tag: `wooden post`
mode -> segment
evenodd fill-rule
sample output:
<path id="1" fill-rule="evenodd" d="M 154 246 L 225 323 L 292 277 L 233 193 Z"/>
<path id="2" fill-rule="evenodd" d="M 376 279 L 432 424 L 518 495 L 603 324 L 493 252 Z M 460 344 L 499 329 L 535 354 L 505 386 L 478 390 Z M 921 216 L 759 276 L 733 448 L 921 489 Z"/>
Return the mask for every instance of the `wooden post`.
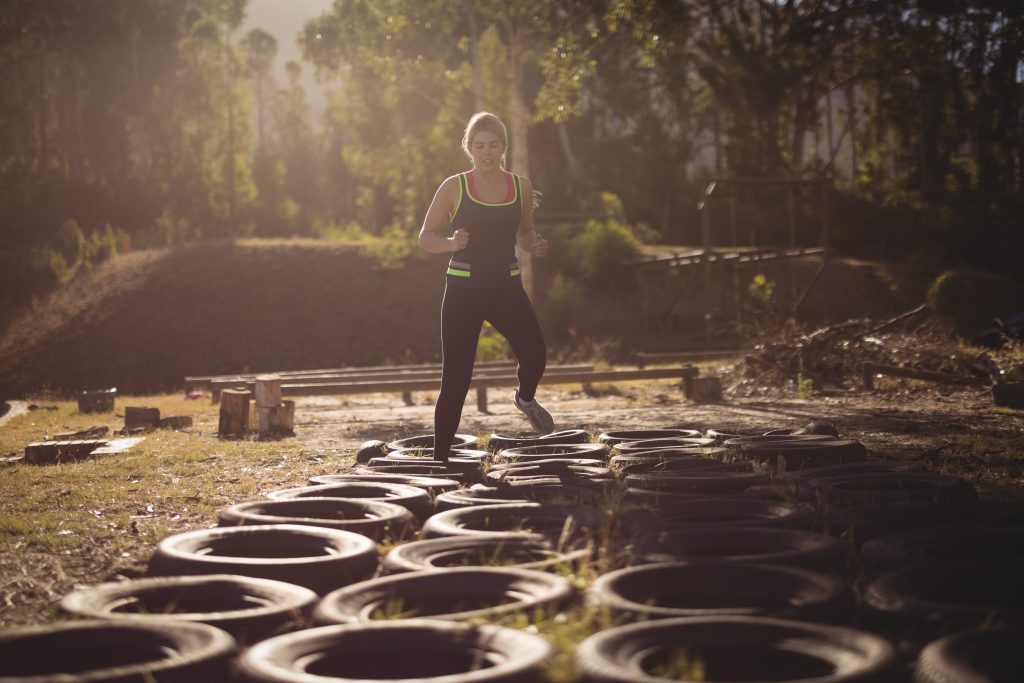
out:
<path id="1" fill-rule="evenodd" d="M 283 436 L 294 435 L 294 419 L 295 401 L 287 400 L 278 405 L 266 408 L 262 407 L 258 408 L 260 414 L 259 425 L 260 437 Z"/>
<path id="2" fill-rule="evenodd" d="M 480 413 L 487 413 L 488 407 L 487 388 L 482 386 L 476 388 L 477 402 L 477 407 Z"/>
<path id="3" fill-rule="evenodd" d="M 279 375 L 260 375 L 255 378 L 255 398 L 256 406 L 260 408 L 268 408 L 276 406 L 280 404 L 282 399 L 281 378 Z"/>
<path id="4" fill-rule="evenodd" d="M 218 435 L 222 437 L 243 437 L 249 422 L 249 413 L 250 393 L 244 390 L 230 389 L 223 389 L 221 393 Z"/>

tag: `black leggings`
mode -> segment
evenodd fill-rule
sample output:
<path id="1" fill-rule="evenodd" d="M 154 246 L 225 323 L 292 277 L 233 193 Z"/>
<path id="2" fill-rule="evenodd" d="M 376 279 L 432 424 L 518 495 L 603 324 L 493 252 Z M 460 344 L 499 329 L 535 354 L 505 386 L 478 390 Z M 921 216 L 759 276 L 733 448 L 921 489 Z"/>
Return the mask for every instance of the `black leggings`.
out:
<path id="1" fill-rule="evenodd" d="M 465 400 L 471 383 L 477 346 L 483 324 L 486 320 L 507 339 L 518 362 L 519 395 L 524 400 L 532 400 L 546 366 L 546 345 L 532 305 L 519 282 L 511 286 L 493 287 L 448 286 L 445 290 L 441 313 L 443 371 L 441 387 L 435 408 L 434 457 L 439 460 L 447 460 L 453 439 L 458 429 Z"/>

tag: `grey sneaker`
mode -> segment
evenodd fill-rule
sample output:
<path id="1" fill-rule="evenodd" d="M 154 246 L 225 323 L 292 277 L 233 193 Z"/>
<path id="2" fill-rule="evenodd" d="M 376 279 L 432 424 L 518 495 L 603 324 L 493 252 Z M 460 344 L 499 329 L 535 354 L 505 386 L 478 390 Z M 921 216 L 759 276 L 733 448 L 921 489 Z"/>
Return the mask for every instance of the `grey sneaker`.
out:
<path id="1" fill-rule="evenodd" d="M 529 401 L 524 401 L 520 399 L 518 389 L 514 395 L 514 403 L 517 408 L 526 415 L 535 431 L 540 434 L 548 434 L 553 432 L 554 428 L 554 422 L 552 417 L 548 411 L 535 400 Z"/>

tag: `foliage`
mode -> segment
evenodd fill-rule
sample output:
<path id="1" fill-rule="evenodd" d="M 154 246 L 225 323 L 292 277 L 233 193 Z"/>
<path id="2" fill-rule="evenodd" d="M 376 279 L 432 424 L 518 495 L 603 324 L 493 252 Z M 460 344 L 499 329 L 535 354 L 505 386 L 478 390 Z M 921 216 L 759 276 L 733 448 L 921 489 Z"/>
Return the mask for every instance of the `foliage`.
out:
<path id="1" fill-rule="evenodd" d="M 414 240 L 400 226 L 394 225 L 378 238 L 372 239 L 366 242 L 365 247 L 366 253 L 370 255 L 374 262 L 376 268 L 382 270 L 393 270 L 401 268 L 407 259 L 413 252 Z"/>
<path id="2" fill-rule="evenodd" d="M 583 288 L 576 280 L 561 273 L 557 273 L 547 291 L 545 303 L 545 307 L 547 318 L 559 321 L 558 331 L 564 333 L 574 326 L 581 310 L 586 304 L 586 299 Z"/>
<path id="3" fill-rule="evenodd" d="M 487 322 L 485 322 L 481 331 L 477 346 L 476 357 L 476 361 L 487 361 L 504 360 L 509 358 L 511 353 L 508 343 L 503 336 L 499 333 Z"/>
<path id="4" fill-rule="evenodd" d="M 573 241 L 573 253 L 578 261 L 579 272 L 586 277 L 599 280 L 639 253 L 640 249 L 640 242 L 633 230 L 625 221 L 620 201 L 613 195 L 606 193 L 602 196 L 609 218 L 601 220 L 593 219 L 588 221 L 584 230 Z"/>
<path id="5" fill-rule="evenodd" d="M 748 286 L 747 290 L 750 297 L 764 307 L 770 306 L 772 302 L 774 293 L 775 282 L 769 279 L 763 274 L 759 273 L 754 276 Z"/>
<path id="6" fill-rule="evenodd" d="M 947 270 L 939 275 L 931 284 L 926 295 L 926 301 L 935 310 L 953 321 L 961 333 L 972 334 L 992 325 L 994 319 L 1012 314 L 1021 310 L 1024 299 L 1024 287 L 1005 277 L 983 273 L 960 270 Z"/>

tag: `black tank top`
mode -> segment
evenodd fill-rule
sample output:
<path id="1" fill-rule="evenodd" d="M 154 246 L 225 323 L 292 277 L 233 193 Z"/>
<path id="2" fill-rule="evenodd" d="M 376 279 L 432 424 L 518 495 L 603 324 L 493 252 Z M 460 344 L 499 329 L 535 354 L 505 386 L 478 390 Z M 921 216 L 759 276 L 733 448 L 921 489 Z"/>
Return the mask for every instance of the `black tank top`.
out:
<path id="1" fill-rule="evenodd" d="M 520 271 L 515 254 L 516 235 L 520 224 L 522 211 L 521 177 L 511 173 L 514 190 L 512 199 L 506 202 L 490 203 L 477 200 L 469 192 L 467 174 L 462 172 L 458 177 L 460 190 L 458 202 L 451 223 L 454 229 L 464 230 L 471 235 L 468 246 L 452 255 L 447 272 L 448 285 L 483 287 L 506 286 L 520 281 Z"/>

